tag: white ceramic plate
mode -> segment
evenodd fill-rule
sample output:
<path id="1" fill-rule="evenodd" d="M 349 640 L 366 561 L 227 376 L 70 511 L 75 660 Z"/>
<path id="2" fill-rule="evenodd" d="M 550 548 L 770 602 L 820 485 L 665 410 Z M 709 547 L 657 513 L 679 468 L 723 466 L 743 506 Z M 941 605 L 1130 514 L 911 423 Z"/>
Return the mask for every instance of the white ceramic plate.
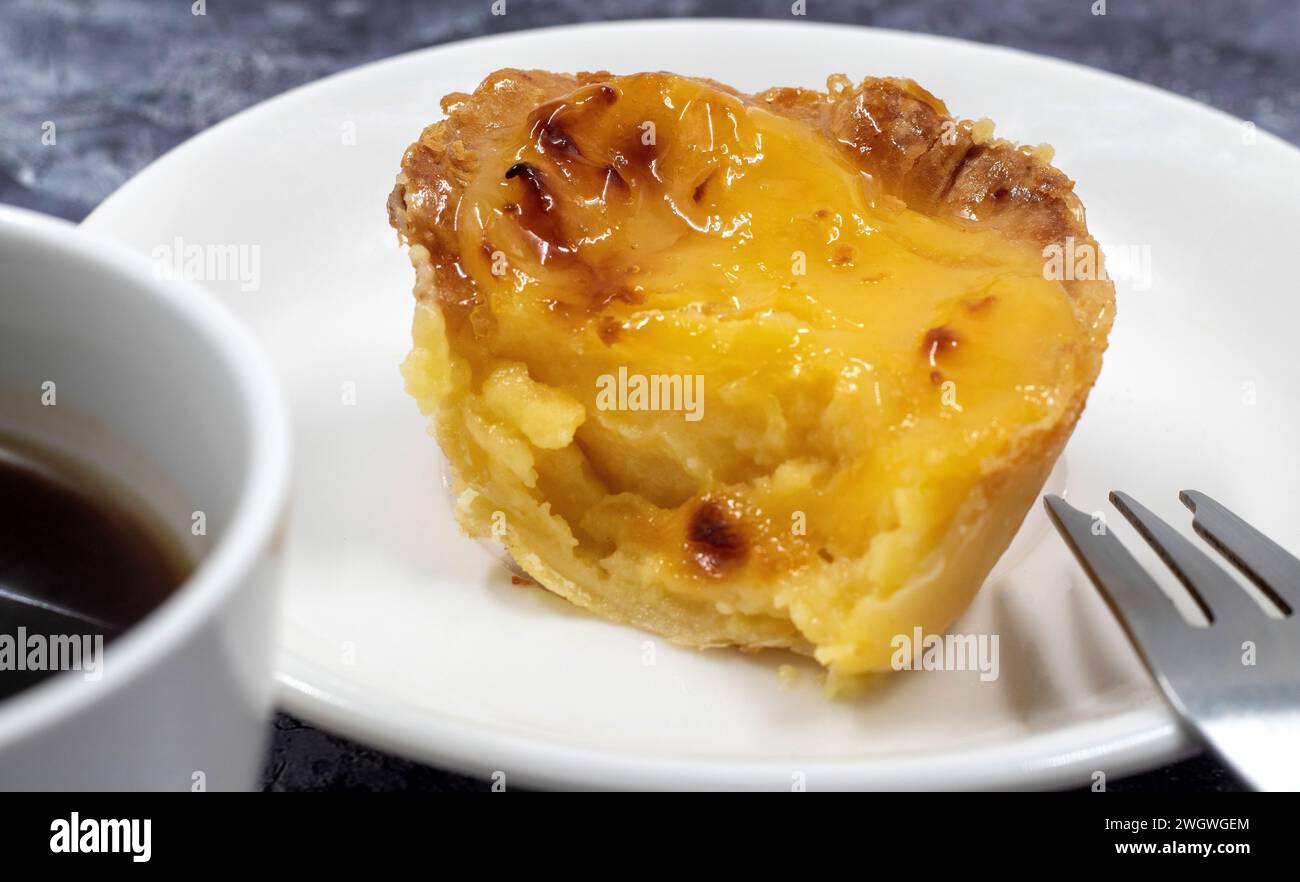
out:
<path id="1" fill-rule="evenodd" d="M 1294 443 L 1300 432 L 1292 352 L 1300 314 L 1294 291 L 1300 152 L 1231 118 L 1154 89 L 1071 64 L 952 40 L 836 26 L 695 21 L 601 25 L 528 32 L 446 46 L 377 63 L 296 90 L 222 123 L 156 162 L 103 204 L 85 223 L 167 261 L 190 246 L 239 245 L 260 258 L 260 288 L 246 292 L 238 279 L 206 280 L 255 330 L 278 367 L 292 402 L 299 468 L 278 671 L 282 703 L 289 711 L 330 729 L 436 764 L 483 775 L 503 771 L 509 784 L 615 787 L 1032 787 L 1087 783 L 1097 770 L 1113 778 L 1185 755 L 1192 746 L 1159 699 L 1103 606 L 1037 508 L 957 630 L 1001 635 L 1000 678 L 986 684 L 964 673 L 902 673 L 870 701 L 827 702 L 810 674 L 786 689 L 774 671 L 791 656 L 683 651 L 631 629 L 601 622 L 534 587 L 514 586 L 502 564 L 455 529 L 440 483 L 440 457 L 397 373 L 408 344 L 412 272 L 386 221 L 385 204 L 403 150 L 437 114 L 440 95 L 470 88 L 498 66 L 672 71 L 710 76 L 749 91 L 775 84 L 821 86 L 828 74 L 913 76 L 966 118 L 993 117 L 1006 137 L 1056 145 L 1058 165 L 1076 178 L 1094 230 L 1117 268 L 1135 270 L 1119 286 L 1119 316 L 1102 376 L 1053 482 L 1086 510 L 1106 510 L 1105 492 L 1122 487 L 1180 525 L 1189 521 L 1175 494 L 1190 485 L 1213 494 L 1292 548 L 1300 547 Z M 1154 561 L 1117 516 L 1110 521 L 1143 560 Z M 1149 255 L 1149 285 L 1137 272 Z"/>

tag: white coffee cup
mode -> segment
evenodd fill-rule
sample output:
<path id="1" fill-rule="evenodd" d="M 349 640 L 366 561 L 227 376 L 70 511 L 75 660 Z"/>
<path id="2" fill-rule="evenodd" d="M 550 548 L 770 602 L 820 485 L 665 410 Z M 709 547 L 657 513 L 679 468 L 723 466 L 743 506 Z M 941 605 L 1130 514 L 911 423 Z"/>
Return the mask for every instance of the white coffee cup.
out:
<path id="1" fill-rule="evenodd" d="M 213 297 L 192 284 L 159 278 L 148 261 L 61 221 L 0 205 L 0 435 L 33 443 L 100 471 L 133 492 L 188 545 L 197 563 L 192 575 L 163 604 L 105 648 L 99 677 L 67 670 L 0 702 L 0 790 L 223 790 L 251 788 L 263 760 L 272 702 L 272 659 L 275 624 L 277 539 L 283 526 L 290 472 L 288 420 L 276 379 L 248 333 Z"/>

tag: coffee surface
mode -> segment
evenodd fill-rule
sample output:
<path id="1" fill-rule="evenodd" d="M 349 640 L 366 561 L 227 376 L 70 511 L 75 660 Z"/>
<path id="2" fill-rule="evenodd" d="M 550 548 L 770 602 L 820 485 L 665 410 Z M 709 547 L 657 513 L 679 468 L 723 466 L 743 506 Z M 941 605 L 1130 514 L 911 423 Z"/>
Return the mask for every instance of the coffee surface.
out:
<path id="1" fill-rule="evenodd" d="M 86 469 L 26 446 L 0 441 L 0 642 L 9 635 L 17 653 L 32 647 L 34 640 L 101 635 L 106 644 L 145 617 L 181 584 L 192 568 L 174 536 L 139 504 Z M 0 700 L 55 672 L 47 669 L 21 669 L 28 666 L 0 654 Z"/>

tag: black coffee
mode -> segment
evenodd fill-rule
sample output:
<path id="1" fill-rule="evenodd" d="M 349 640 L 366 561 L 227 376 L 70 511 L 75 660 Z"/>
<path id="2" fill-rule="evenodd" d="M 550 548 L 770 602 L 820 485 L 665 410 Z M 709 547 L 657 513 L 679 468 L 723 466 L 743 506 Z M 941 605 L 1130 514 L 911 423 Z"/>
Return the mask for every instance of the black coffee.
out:
<path id="1" fill-rule="evenodd" d="M 122 495 L 89 471 L 38 450 L 0 439 L 0 700 L 66 667 L 71 638 L 87 649 L 98 635 L 106 644 L 148 614 L 182 583 L 192 568 L 175 537 L 137 504 L 124 502 Z"/>

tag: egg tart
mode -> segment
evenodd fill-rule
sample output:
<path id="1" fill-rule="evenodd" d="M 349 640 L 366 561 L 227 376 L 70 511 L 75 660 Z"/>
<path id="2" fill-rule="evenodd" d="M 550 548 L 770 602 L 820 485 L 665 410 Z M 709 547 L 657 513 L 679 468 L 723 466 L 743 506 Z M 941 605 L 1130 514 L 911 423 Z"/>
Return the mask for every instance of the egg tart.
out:
<path id="1" fill-rule="evenodd" d="M 591 612 L 693 647 L 787 648 L 813 656 L 835 676 L 889 670 L 895 635 L 942 632 L 960 615 L 1009 544 L 1079 417 L 1098 372 L 1114 312 L 1114 294 L 1070 179 L 1051 165 L 1051 149 L 1023 147 L 994 137 L 991 123 L 958 120 L 938 98 L 907 79 L 830 77 L 826 91 L 780 87 L 751 96 L 714 81 L 668 74 L 556 73 L 507 69 L 441 101 L 444 114 L 407 149 L 387 209 L 415 268 L 414 344 L 402 372 L 451 466 L 458 521 L 470 535 L 497 540 L 535 582 Z M 1093 273 L 1051 273 L 1052 255 L 1091 253 Z"/>

